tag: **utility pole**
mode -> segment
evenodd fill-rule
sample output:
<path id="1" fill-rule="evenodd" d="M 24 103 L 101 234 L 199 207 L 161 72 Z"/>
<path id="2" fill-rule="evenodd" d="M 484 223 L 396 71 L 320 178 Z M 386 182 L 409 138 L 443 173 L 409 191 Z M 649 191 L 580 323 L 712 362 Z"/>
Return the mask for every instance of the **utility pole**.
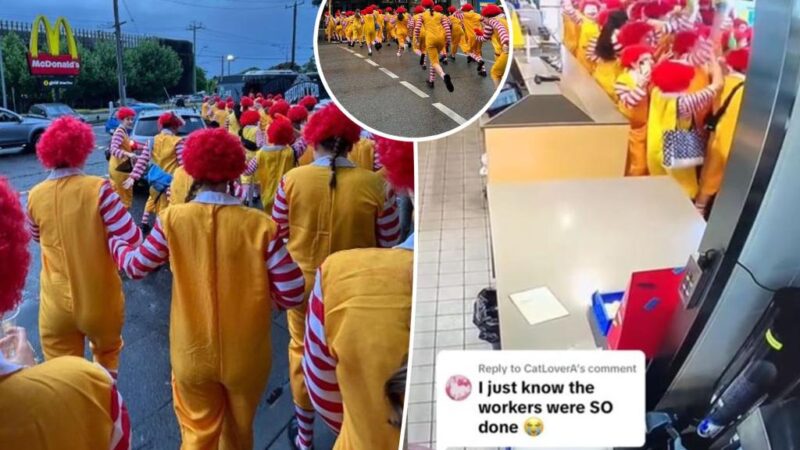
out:
<path id="1" fill-rule="evenodd" d="M 221 60 L 221 67 L 220 78 L 221 78 L 225 75 L 224 70 L 225 56 L 223 55 L 224 56 L 220 56 Z"/>
<path id="2" fill-rule="evenodd" d="M 293 8 L 293 23 L 292 38 L 291 61 L 291 67 L 294 68 L 295 64 L 296 37 L 297 10 L 297 6 L 305 3 L 303 1 L 299 3 L 295 0 L 294 1 L 293 5 L 289 5 L 285 6 L 285 9 Z"/>
<path id="3" fill-rule="evenodd" d="M 187 29 L 193 33 L 193 54 L 192 75 L 193 73 L 192 82 L 192 91 L 195 95 L 197 92 L 197 79 L 196 73 L 197 64 L 196 66 L 197 54 L 196 48 L 197 46 L 196 41 L 196 37 L 197 31 L 205 28 L 202 23 L 192 21 Z"/>
<path id="4" fill-rule="evenodd" d="M 2 92 L 3 108 L 8 109 L 6 86 L 4 72 L 4 65 L 2 43 L 2 39 L 0 39 L 0 84 L 2 87 Z"/>
<path id="5" fill-rule="evenodd" d="M 119 13 L 118 0 L 113 0 L 114 14 L 115 23 L 114 24 L 115 31 L 117 72 L 119 97 L 121 106 L 125 106 L 127 103 L 125 88 L 124 72 L 123 65 L 123 51 L 121 37 L 121 24 L 119 18 Z"/>

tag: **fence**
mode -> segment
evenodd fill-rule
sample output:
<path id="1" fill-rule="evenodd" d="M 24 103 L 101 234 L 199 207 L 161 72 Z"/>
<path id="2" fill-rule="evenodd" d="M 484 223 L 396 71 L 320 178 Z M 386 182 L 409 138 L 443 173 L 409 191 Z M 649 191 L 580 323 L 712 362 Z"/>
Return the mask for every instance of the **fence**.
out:
<path id="1" fill-rule="evenodd" d="M 93 47 L 94 43 L 100 40 L 111 40 L 115 39 L 114 33 L 109 31 L 77 28 L 72 29 L 76 41 L 89 48 Z M 6 20 L 0 20 L 0 35 L 11 32 L 15 32 L 22 35 L 23 38 L 28 39 L 32 30 L 32 22 L 22 22 Z M 123 34 L 121 37 L 123 47 L 134 47 L 143 41 L 149 39 L 154 39 L 154 36 Z"/>

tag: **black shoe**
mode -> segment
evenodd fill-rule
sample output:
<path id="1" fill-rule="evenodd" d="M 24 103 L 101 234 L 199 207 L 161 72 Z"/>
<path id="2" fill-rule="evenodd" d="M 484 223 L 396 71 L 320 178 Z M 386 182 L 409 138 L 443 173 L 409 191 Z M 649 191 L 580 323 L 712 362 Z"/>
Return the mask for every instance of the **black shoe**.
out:
<path id="1" fill-rule="evenodd" d="M 375 44 L 375 47 L 379 52 L 382 47 L 382 43 L 379 42 Z"/>
<path id="2" fill-rule="evenodd" d="M 289 448 L 292 450 L 300 450 L 296 443 L 296 441 L 299 431 L 296 417 L 295 419 L 294 417 L 289 424 L 287 430 L 287 435 L 289 442 Z M 313 450 L 313 446 L 310 448 Z"/>
<path id="3" fill-rule="evenodd" d="M 421 67 L 423 71 L 428 69 L 427 68 L 427 67 L 424 63 Z"/>
<path id="4" fill-rule="evenodd" d="M 486 77 L 487 75 L 487 71 L 484 69 L 482 69 L 478 71 L 478 74 L 483 77 Z"/>
<path id="5" fill-rule="evenodd" d="M 474 58 L 471 56 L 467 55 L 467 64 L 469 64 L 474 61 Z"/>
<path id="6" fill-rule="evenodd" d="M 448 62 L 446 57 L 443 57 L 442 59 L 441 57 L 439 61 L 441 65 L 448 65 Z"/>
<path id="7" fill-rule="evenodd" d="M 449 74 L 445 74 L 444 77 L 444 82 L 448 91 L 453 93 L 454 89 L 454 86 L 452 82 L 451 78 Z"/>
<path id="8" fill-rule="evenodd" d="M 425 55 L 423 54 L 424 55 L 420 55 L 420 59 L 419 64 L 422 66 L 426 65 L 425 64 Z"/>
<path id="9" fill-rule="evenodd" d="M 484 61 L 480 61 L 477 68 L 478 72 L 483 71 L 484 69 L 485 62 Z"/>
<path id="10" fill-rule="evenodd" d="M 370 56 L 372 56 L 372 52 L 370 49 L 368 52 L 368 56 L 372 57 Z"/>
<path id="11" fill-rule="evenodd" d="M 435 85 L 433 81 L 427 80 L 429 81 L 426 81 L 427 84 L 429 88 L 434 88 Z"/>
<path id="12" fill-rule="evenodd" d="M 456 59 L 456 57 L 451 55 L 451 56 L 448 57 L 453 61 L 457 60 Z"/>
<path id="13" fill-rule="evenodd" d="M 140 228 L 143 235 L 145 236 L 149 234 L 152 228 L 152 226 L 148 223 L 142 223 L 141 225 L 140 223 Z"/>

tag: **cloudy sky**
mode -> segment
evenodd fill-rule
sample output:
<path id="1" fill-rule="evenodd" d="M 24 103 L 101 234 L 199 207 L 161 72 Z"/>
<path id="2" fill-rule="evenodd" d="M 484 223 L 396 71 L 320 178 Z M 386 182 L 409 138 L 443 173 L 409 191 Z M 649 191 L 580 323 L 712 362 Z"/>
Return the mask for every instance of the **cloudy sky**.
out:
<path id="1" fill-rule="evenodd" d="M 292 23 L 292 8 L 284 8 L 294 0 L 119 0 L 120 20 L 128 22 L 122 27 L 125 33 L 154 35 L 162 37 L 191 40 L 193 34 L 186 29 L 192 21 L 200 22 L 206 29 L 198 31 L 197 38 L 198 62 L 211 76 L 219 75 L 221 69 L 220 56 L 232 54 L 238 58 L 230 66 L 234 73 L 253 66 L 265 68 L 290 59 Z M 60 15 L 65 16 L 74 28 L 103 29 L 113 30 L 113 0 L 0 0 L 3 5 L 0 9 L 0 19 L 31 22 L 37 14 L 45 14 L 51 21 Z M 296 62 L 303 65 L 313 54 L 313 30 L 317 9 L 308 0 L 298 6 Z"/>

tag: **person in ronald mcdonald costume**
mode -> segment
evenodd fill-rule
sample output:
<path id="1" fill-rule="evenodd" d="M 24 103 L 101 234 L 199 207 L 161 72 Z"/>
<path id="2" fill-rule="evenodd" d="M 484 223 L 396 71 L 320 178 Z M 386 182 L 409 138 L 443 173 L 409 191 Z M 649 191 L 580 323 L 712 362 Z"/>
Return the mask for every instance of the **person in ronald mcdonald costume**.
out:
<path id="1" fill-rule="evenodd" d="M 579 10 L 574 8 L 571 0 L 563 0 L 562 6 L 564 12 L 577 28 L 578 32 L 577 46 L 575 55 L 581 65 L 591 74 L 594 70 L 594 66 L 587 56 L 587 49 L 590 41 L 597 38 L 600 33 L 600 28 L 597 21 L 601 10 L 602 4 L 599 0 L 582 0 L 580 6 Z"/>
<path id="2" fill-rule="evenodd" d="M 374 45 L 377 50 L 380 50 L 380 44 L 377 39 L 377 30 L 378 26 L 377 21 L 377 13 L 371 6 L 361 11 L 361 15 L 363 23 L 363 31 L 369 57 L 372 55 L 372 48 Z"/>
<path id="3" fill-rule="evenodd" d="M 242 206 L 239 199 L 229 194 L 231 184 L 239 177 L 246 164 L 240 141 L 224 129 L 194 131 L 188 138 L 183 153 L 185 168 L 194 181 L 187 203 L 170 207 L 159 215 L 151 233 L 141 246 L 132 246 L 120 239 L 112 239 L 111 248 L 119 268 L 133 279 L 140 279 L 169 261 L 173 274 L 170 322 L 170 352 L 174 409 L 180 426 L 183 450 L 216 449 L 251 449 L 253 444 L 252 421 L 269 377 L 271 362 L 271 312 L 273 308 L 294 308 L 302 303 L 304 290 L 302 273 L 286 250 L 275 223 L 263 212 Z"/>
<path id="4" fill-rule="evenodd" d="M 597 38 L 590 41 L 587 47 L 587 57 L 595 66 L 593 77 L 613 101 L 617 100 L 614 87 L 617 78 L 623 71 L 619 58 L 622 47 L 618 40 L 619 31 L 626 23 L 628 19 L 626 12 L 622 9 L 610 10 L 606 9 L 601 13 L 598 22 L 601 26 L 601 31 Z"/>
<path id="5" fill-rule="evenodd" d="M 391 42 L 396 39 L 395 29 L 396 25 L 396 16 L 393 8 L 389 6 L 390 7 L 386 7 L 384 16 L 385 28 L 385 40 L 387 47 L 391 46 Z"/>
<path id="6" fill-rule="evenodd" d="M 214 116 L 213 121 L 217 123 L 218 127 L 225 127 L 228 115 L 226 108 L 226 102 L 219 100 L 216 105 L 216 111 L 212 112 Z"/>
<path id="7" fill-rule="evenodd" d="M 242 127 L 239 136 L 245 153 L 246 161 L 250 162 L 254 160 L 258 157 L 259 149 L 263 144 L 263 133 L 260 129 L 260 125 L 261 115 L 256 111 L 250 110 L 242 113 L 239 120 Z M 258 195 L 259 189 L 258 181 L 253 178 L 252 173 L 245 171 L 240 178 L 240 190 L 238 193 L 244 204 L 248 206 L 252 204 L 254 198 Z"/>
<path id="8" fill-rule="evenodd" d="M 344 42 L 345 39 L 343 33 L 343 24 L 344 18 L 341 13 L 338 9 L 335 13 L 334 22 L 334 34 L 335 42 Z"/>
<path id="9" fill-rule="evenodd" d="M 186 203 L 190 191 L 194 181 L 188 174 L 183 166 L 183 144 L 177 147 L 177 156 L 178 166 L 173 174 L 173 178 L 168 193 L 170 206 L 180 204 Z"/>
<path id="10" fill-rule="evenodd" d="M 649 103 L 649 91 L 655 51 L 652 47 L 640 44 L 634 44 L 624 48 L 621 53 L 621 64 L 624 70 L 618 77 L 615 84 L 615 88 L 618 100 L 618 108 L 628 119 L 630 123 L 626 169 L 625 176 L 642 176 L 647 175 L 647 126 Z"/>
<path id="11" fill-rule="evenodd" d="M 160 132 L 154 137 L 152 149 L 148 146 L 137 159 L 134 169 L 122 186 L 127 189 L 131 189 L 134 183 L 144 175 L 151 161 L 166 173 L 173 175 L 178 166 L 177 154 L 179 146 L 183 146 L 183 140 L 178 134 L 179 129 L 185 125 L 184 121 L 176 112 L 167 112 L 158 117 L 158 125 Z M 150 216 L 158 213 L 170 205 L 166 192 L 160 192 L 151 186 L 149 196 L 145 206 L 141 224 L 142 229 L 146 234 L 150 229 Z"/>
<path id="12" fill-rule="evenodd" d="M 460 19 L 464 26 L 464 35 L 461 46 L 461 50 L 467 55 L 467 64 L 473 61 L 477 62 L 477 71 L 479 75 L 484 77 L 488 75 L 482 55 L 482 42 L 478 41 L 475 30 L 483 28 L 481 15 L 474 11 L 472 5 L 468 3 L 461 6 L 461 10 L 455 14 Z"/>
<path id="13" fill-rule="evenodd" d="M 351 46 L 352 48 L 358 42 L 363 49 L 364 43 L 364 18 L 361 10 L 356 9 L 354 12 L 353 21 L 352 19 L 353 35 L 354 41 Z"/>
<path id="14" fill-rule="evenodd" d="M 313 111 L 318 103 L 318 99 L 312 95 L 307 95 L 301 99 L 298 103 L 298 105 L 305 107 L 308 112 Z"/>
<path id="15" fill-rule="evenodd" d="M 458 9 L 454 6 L 448 6 L 448 21 L 449 19 L 452 35 L 449 56 L 451 60 L 455 61 L 456 57 L 455 56 L 460 47 L 465 34 L 464 25 L 460 15 L 457 15 Z"/>
<path id="16" fill-rule="evenodd" d="M 317 100 L 313 97 L 306 97 L 300 101 L 300 104 L 305 104 L 305 108 L 298 106 L 294 106 L 289 112 L 288 117 L 291 122 L 294 129 L 294 139 L 292 143 L 292 147 L 295 158 L 296 165 L 301 166 L 307 165 L 312 163 L 314 159 L 313 147 L 307 145 L 302 136 L 302 131 L 306 124 L 309 116 L 308 108 L 314 109 L 309 105 L 313 102 L 315 105 Z"/>
<path id="17" fill-rule="evenodd" d="M 501 80 L 505 72 L 509 56 L 509 39 L 508 24 L 501 8 L 496 5 L 487 5 L 481 10 L 483 28 L 474 30 L 477 37 L 478 42 L 483 42 L 491 40 L 495 53 L 495 61 L 490 71 L 491 77 L 496 87 L 499 86 Z"/>
<path id="18" fill-rule="evenodd" d="M 324 13 L 324 18 L 325 38 L 329 43 L 334 42 L 333 35 L 335 27 L 334 21 L 327 9 Z"/>
<path id="19" fill-rule="evenodd" d="M 427 83 L 429 87 L 433 88 L 435 75 L 438 75 L 443 80 L 448 91 L 453 93 L 454 87 L 451 77 L 443 69 L 440 62 L 440 55 L 451 43 L 451 34 L 450 23 L 446 16 L 434 11 L 434 7 L 433 0 L 422 0 L 421 6 L 426 10 L 418 16 L 419 18 L 414 29 L 414 38 L 419 40 L 424 28 L 424 47 L 420 43 L 420 51 L 424 51 L 421 56 L 427 57 L 430 66 Z"/>
<path id="20" fill-rule="evenodd" d="M 50 170 L 48 178 L 31 189 L 28 199 L 28 228 L 35 241 L 40 242 L 42 262 L 40 292 L 39 327 L 42 347 L 46 360 L 69 355 L 83 357 L 86 338 L 90 343 L 94 360 L 114 374 L 118 371 L 120 353 L 123 345 L 121 334 L 124 318 L 124 298 L 121 281 L 108 248 L 107 238 L 116 238 L 130 245 L 141 243 L 142 235 L 109 182 L 99 177 L 85 175 L 82 169 L 87 158 L 94 148 L 94 135 L 90 127 L 70 117 L 65 117 L 52 122 L 37 144 L 37 156 L 44 167 Z"/>
<path id="21" fill-rule="evenodd" d="M 109 168 L 109 177 L 112 186 L 126 208 L 131 208 L 133 197 L 133 193 L 131 187 L 125 188 L 124 185 L 133 166 L 138 155 L 136 152 L 139 148 L 138 144 L 129 138 L 129 132 L 132 128 L 136 113 L 132 108 L 122 107 L 117 111 L 116 116 L 120 123 L 112 136 L 109 148 L 110 149 Z M 131 168 L 125 170 L 118 170 L 127 165 Z"/>
<path id="22" fill-rule="evenodd" d="M 398 44 L 397 56 L 400 57 L 407 48 L 408 29 L 408 19 L 412 16 L 406 12 L 408 11 L 402 6 L 397 8 L 397 11 L 394 31 Z"/>
<path id="23" fill-rule="evenodd" d="M 357 167 L 372 171 L 379 171 L 382 167 L 375 151 L 375 137 L 369 132 L 365 130 L 362 130 L 361 137 L 358 142 L 354 144 L 353 148 L 348 155 L 348 159 Z"/>
<path id="24" fill-rule="evenodd" d="M 744 84 L 751 51 L 747 48 L 741 48 L 729 52 L 726 56 L 726 66 L 727 70 L 720 95 L 716 98 L 714 114 L 720 116 L 714 132 L 711 137 L 700 179 L 700 191 L 695 201 L 695 205 L 702 213 L 707 214 L 712 200 L 718 192 L 723 178 L 725 169 L 735 133 L 744 93 Z M 727 102 L 727 109 L 720 111 Z"/>
<path id="25" fill-rule="evenodd" d="M 313 113 L 303 131 L 304 140 L 314 147 L 315 159 L 312 164 L 292 169 L 281 180 L 275 200 L 272 217 L 279 224 L 281 236 L 287 239 L 289 252 L 302 270 L 305 277 L 306 299 L 312 290 L 315 273 L 326 257 L 334 252 L 356 248 L 389 247 L 395 245 L 399 235 L 399 224 L 394 194 L 386 185 L 382 177 L 370 171 L 358 168 L 345 157 L 359 139 L 361 129 L 351 121 L 335 105 L 331 104 Z M 297 433 L 290 436 L 294 448 L 307 449 L 312 446 L 314 412 L 304 383 L 301 365 L 305 330 L 305 304 L 301 308 L 287 312 L 290 336 L 289 353 L 290 378 L 295 408 Z"/>
<path id="26" fill-rule="evenodd" d="M 709 109 L 714 99 L 723 86 L 723 78 L 721 69 L 715 58 L 711 61 L 711 84 L 692 92 L 692 83 L 695 78 L 695 67 L 683 62 L 670 60 L 663 61 L 654 67 L 652 75 L 653 88 L 651 89 L 647 130 L 647 166 L 650 175 L 670 175 L 678 182 L 688 197 L 694 200 L 699 191 L 697 172 L 695 167 L 675 169 L 668 169 L 663 166 L 664 144 L 664 133 L 671 130 L 697 128 L 703 127 L 704 121 L 698 118 Z"/>
<path id="27" fill-rule="evenodd" d="M 131 428 L 127 409 L 117 389 L 115 378 L 101 366 L 75 356 L 65 356 L 37 364 L 24 328 L 15 327 L 6 330 L 0 341 L 0 437 L 0 447 L 5 449 L 54 450 L 66 448 L 81 450 L 129 450 L 131 446 Z M 17 194 L 4 178 L 0 177 L 0 250 L 0 317 L 18 308 L 30 261 L 27 248 L 30 236 L 25 229 L 25 216 Z M 68 138 L 69 134 L 62 134 L 60 138 Z M 67 153 L 74 150 L 64 147 Z"/>
<path id="28" fill-rule="evenodd" d="M 385 399 L 385 384 L 405 361 L 408 352 L 413 284 L 413 258 L 414 236 L 410 235 L 405 242 L 392 249 L 356 249 L 338 252 L 327 257 L 317 271 L 314 286 L 309 301 L 303 362 L 305 379 L 315 410 L 328 426 L 338 435 L 334 448 L 338 450 L 396 449 L 400 439 L 400 428 L 392 425 L 393 409 Z M 385 164 L 387 177 L 397 193 L 412 193 L 414 185 L 414 156 L 413 143 L 379 139 L 377 150 Z M 364 341 L 365 334 L 375 337 Z"/>
<path id="29" fill-rule="evenodd" d="M 244 175 L 253 177 L 253 182 L 259 186 L 262 205 L 265 212 L 271 214 L 278 185 L 282 177 L 295 166 L 295 154 L 291 145 L 295 139 L 295 131 L 289 118 L 283 116 L 279 116 L 270 124 L 267 135 L 267 142 L 257 150 L 254 157 L 249 160 Z M 305 108 L 295 106 L 305 112 Z"/>

